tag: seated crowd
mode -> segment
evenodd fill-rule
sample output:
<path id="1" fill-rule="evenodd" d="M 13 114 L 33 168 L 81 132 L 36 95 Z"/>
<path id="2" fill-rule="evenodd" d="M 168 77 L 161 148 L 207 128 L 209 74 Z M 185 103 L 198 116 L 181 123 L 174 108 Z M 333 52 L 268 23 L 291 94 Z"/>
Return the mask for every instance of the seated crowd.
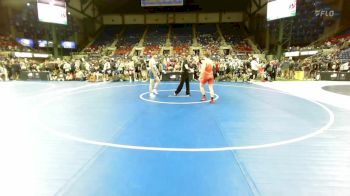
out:
<path id="1" fill-rule="evenodd" d="M 148 80 L 148 56 L 133 57 L 121 56 L 116 56 L 111 59 L 108 55 L 98 59 L 64 59 L 48 60 L 41 62 L 25 59 L 3 58 L 0 61 L 0 76 L 1 80 L 19 80 L 19 74 L 23 71 L 37 72 L 46 71 L 50 72 L 51 80 L 56 80 L 60 81 L 67 80 L 86 80 L 94 82 L 99 81 L 144 81 Z M 277 76 L 284 79 L 294 79 L 294 71 L 305 71 L 305 79 L 317 79 L 319 71 L 349 72 L 349 60 L 342 64 L 338 58 L 338 53 L 331 54 L 322 54 L 316 55 L 303 59 L 297 59 L 287 58 L 281 61 L 275 60 L 268 61 L 264 60 L 260 60 L 248 55 L 244 56 L 228 55 L 227 56 L 213 55 L 212 59 L 214 62 L 214 72 L 217 80 L 222 81 L 239 81 L 237 80 L 247 81 L 250 79 L 268 81 L 276 80 Z M 181 55 L 174 55 L 158 56 L 157 60 L 160 73 L 181 72 L 181 63 L 184 61 L 186 54 Z M 198 72 L 200 65 L 200 61 L 198 56 L 193 56 L 191 64 L 192 69 Z"/>
<path id="2" fill-rule="evenodd" d="M 261 59 L 256 59 L 249 55 L 242 55 L 238 56 L 242 51 L 246 51 L 246 54 L 250 53 L 251 49 L 246 42 L 238 39 L 237 34 L 241 33 L 238 27 L 230 31 L 222 27 L 224 36 L 229 43 L 233 45 L 233 49 L 237 54 L 233 53 L 224 55 L 219 55 L 219 41 L 215 26 L 211 25 L 202 25 L 198 30 L 198 40 L 203 49 L 211 53 L 214 62 L 216 79 L 222 81 L 247 81 L 250 79 L 268 81 L 276 80 L 276 78 L 289 79 L 294 79 L 295 71 L 304 71 L 305 79 L 318 79 L 320 71 L 345 72 L 349 72 L 350 50 L 350 38 L 349 34 L 336 36 L 321 43 L 302 48 L 296 47 L 292 47 L 287 50 L 334 49 L 329 52 L 320 51 L 317 55 L 310 56 L 306 58 L 287 58 L 281 61 L 275 59 L 268 61 Z M 50 73 L 51 80 L 77 80 L 100 81 L 144 81 L 148 80 L 148 64 L 149 54 L 155 52 L 160 53 L 160 48 L 165 43 L 166 27 L 162 30 L 155 29 L 150 31 L 153 36 L 149 36 L 145 41 L 146 50 L 144 52 L 144 56 L 130 56 L 131 49 L 139 42 L 144 28 L 140 26 L 134 26 L 126 30 L 126 36 L 118 40 L 119 47 L 114 51 L 114 55 L 108 50 L 110 42 L 105 45 L 100 45 L 89 47 L 84 51 L 89 57 L 85 59 L 53 59 L 42 62 L 34 60 L 10 58 L 0 57 L 0 80 L 18 80 L 20 73 L 25 71 L 34 72 L 46 71 Z M 174 48 L 174 55 L 159 55 L 157 60 L 159 69 L 162 73 L 177 72 L 181 71 L 181 64 L 189 52 L 189 48 L 192 38 L 190 26 L 177 28 L 175 25 L 172 30 L 172 44 Z M 5 46 L 16 46 L 8 36 L 0 36 L 0 47 Z M 200 62 L 197 56 L 193 56 L 193 60 L 191 66 L 195 72 L 199 70 Z M 161 37 L 165 39 L 156 39 Z"/>
<path id="3" fill-rule="evenodd" d="M 12 38 L 10 36 L 0 35 L 0 51 L 16 51 L 25 52 L 30 51 L 30 49 L 19 44 Z"/>
<path id="4" fill-rule="evenodd" d="M 212 24 L 200 24 L 202 25 L 198 25 L 197 29 L 198 35 L 197 34 L 198 40 L 198 41 L 202 47 L 203 48 L 213 54 L 218 54 L 220 46 L 219 36 L 216 26 Z"/>
<path id="5" fill-rule="evenodd" d="M 18 80 L 20 73 L 25 71 L 32 72 L 50 72 L 50 79 L 54 81 L 65 81 L 76 80 L 80 81 L 87 80 L 92 82 L 101 81 L 144 81 L 148 80 L 148 56 L 144 57 L 130 57 L 120 56 L 112 58 L 105 56 L 100 59 L 65 59 L 47 60 L 43 62 L 39 62 L 32 60 L 25 59 L 3 58 L 0 62 L 0 76 L 1 80 Z M 181 72 L 181 63 L 185 60 L 186 56 L 185 54 L 181 56 L 177 55 L 167 56 L 158 56 L 157 60 L 159 73 L 164 73 Z M 217 76 L 230 74 L 236 69 L 243 69 L 239 66 L 228 62 L 233 59 L 231 58 L 218 56 L 213 56 Z M 200 65 L 199 56 L 193 56 L 193 60 L 191 63 L 191 68 L 197 72 Z M 237 62 L 244 62 L 238 59 L 237 58 Z"/>

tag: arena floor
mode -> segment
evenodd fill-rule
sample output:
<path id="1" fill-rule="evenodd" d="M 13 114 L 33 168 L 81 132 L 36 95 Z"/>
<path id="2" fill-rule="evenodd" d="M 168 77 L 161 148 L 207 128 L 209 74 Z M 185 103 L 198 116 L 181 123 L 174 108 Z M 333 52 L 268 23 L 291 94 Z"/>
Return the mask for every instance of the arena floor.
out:
<path id="1" fill-rule="evenodd" d="M 192 97 L 180 96 L 175 98 L 172 94 L 178 83 L 162 83 L 159 88 L 159 95 L 154 99 L 149 99 L 147 83 L 105 83 L 67 82 L 16 82 L 0 83 L 0 122 L 1 184 L 0 195 L 92 195 L 133 195 L 175 195 L 264 195 L 268 196 L 275 195 L 332 195 L 343 196 L 350 194 L 350 98 L 347 94 L 349 90 L 350 82 L 319 82 L 280 82 L 247 84 L 237 83 L 215 83 L 216 104 L 201 103 L 197 83 L 191 83 Z M 328 86 L 344 86 L 336 91 L 327 91 Z"/>

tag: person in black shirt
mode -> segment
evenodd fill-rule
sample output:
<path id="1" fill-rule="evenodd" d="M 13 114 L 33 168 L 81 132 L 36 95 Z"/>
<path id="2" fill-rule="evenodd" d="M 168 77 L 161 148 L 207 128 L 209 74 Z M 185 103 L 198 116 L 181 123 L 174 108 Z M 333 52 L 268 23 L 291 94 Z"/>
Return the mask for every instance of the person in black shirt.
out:
<path id="1" fill-rule="evenodd" d="M 177 89 L 174 93 L 175 96 L 177 96 L 181 91 L 183 87 L 183 85 L 186 81 L 186 95 L 190 96 L 190 92 L 189 75 L 189 66 L 191 61 L 191 57 L 189 54 L 186 59 L 182 62 L 182 67 L 181 80 L 180 84 L 179 84 Z"/>
<path id="2" fill-rule="evenodd" d="M 275 61 L 272 61 L 272 68 L 271 77 L 271 81 L 274 80 L 272 81 L 276 81 L 277 72 L 278 68 L 278 64 L 277 63 L 279 62 Z"/>

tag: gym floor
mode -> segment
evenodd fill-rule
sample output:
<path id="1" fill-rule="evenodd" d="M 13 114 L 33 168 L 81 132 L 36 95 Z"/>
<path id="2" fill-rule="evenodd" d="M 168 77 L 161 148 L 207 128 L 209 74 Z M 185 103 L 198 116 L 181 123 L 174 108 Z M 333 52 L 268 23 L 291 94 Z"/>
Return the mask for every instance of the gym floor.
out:
<path id="1" fill-rule="evenodd" d="M 216 103 L 200 102 L 199 83 L 191 83 L 191 97 L 185 96 L 184 91 L 177 97 L 172 95 L 178 83 L 160 83 L 159 94 L 154 100 L 149 97 L 147 83 L 103 83 L 69 82 L 16 82 L 0 83 L 0 147 L 1 158 L 0 195 L 89 195 L 93 196 L 100 195 L 151 195 L 213 195 L 217 196 L 236 195 L 318 195 L 350 195 L 350 109 L 349 82 L 317 82 L 232 83 L 215 83 Z"/>

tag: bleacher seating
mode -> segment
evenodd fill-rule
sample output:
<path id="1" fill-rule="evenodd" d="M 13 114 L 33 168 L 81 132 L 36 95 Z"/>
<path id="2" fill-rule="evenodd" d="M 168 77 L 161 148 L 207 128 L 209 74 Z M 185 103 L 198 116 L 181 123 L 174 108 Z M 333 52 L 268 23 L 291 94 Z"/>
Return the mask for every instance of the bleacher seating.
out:
<path id="1" fill-rule="evenodd" d="M 197 27 L 198 36 L 197 36 L 199 40 L 200 44 L 204 45 L 208 44 L 208 42 L 215 40 L 217 40 L 218 35 L 217 34 L 217 30 L 215 25 L 213 24 L 199 24 Z"/>
<path id="2" fill-rule="evenodd" d="M 350 41 L 350 29 L 346 30 L 338 34 L 334 37 L 327 40 L 329 41 L 333 44 L 335 44 L 339 46 L 343 43 L 345 42 L 343 41 Z"/>
<path id="3" fill-rule="evenodd" d="M 149 46 L 145 46 L 144 53 L 142 54 L 146 55 L 150 55 L 154 52 L 159 53 L 161 49 L 160 45 L 147 45 Z"/>
<path id="4" fill-rule="evenodd" d="M 220 26 L 223 36 L 225 39 L 226 43 L 232 46 L 235 51 L 240 52 L 247 52 L 249 53 L 253 51 L 253 50 L 249 45 L 244 39 L 246 38 L 246 34 L 245 30 L 241 28 L 241 26 L 237 23 L 226 23 L 228 24 L 223 24 Z"/>
<path id="5" fill-rule="evenodd" d="M 145 40 L 145 46 L 154 45 L 163 45 L 165 44 L 168 31 L 168 26 L 162 25 L 154 25 L 150 26 L 148 31 L 147 36 Z"/>
<path id="6" fill-rule="evenodd" d="M 175 54 L 179 54 L 188 53 L 189 49 L 189 45 L 187 44 L 182 44 L 178 45 L 174 47 L 173 48 Z"/>
<path id="7" fill-rule="evenodd" d="M 164 25 L 153 25 L 151 26 L 150 26 L 148 31 L 147 36 L 144 43 L 145 47 L 144 53 L 145 55 L 149 55 L 153 52 L 160 52 L 161 48 L 161 47 L 165 45 L 168 31 L 168 26 Z"/>
<path id="8" fill-rule="evenodd" d="M 199 42 L 204 49 L 211 52 L 213 54 L 217 54 L 219 50 L 220 44 L 219 39 L 219 35 L 216 28 L 215 24 L 200 24 L 197 26 L 198 40 Z"/>
<path id="9" fill-rule="evenodd" d="M 173 25 L 172 28 L 172 33 L 171 40 L 175 55 L 176 54 L 178 54 L 187 53 L 192 42 L 192 26 L 190 25 Z"/>
<path id="10" fill-rule="evenodd" d="M 117 49 L 115 52 L 116 55 L 126 55 L 130 53 L 132 49 L 140 40 L 144 32 L 145 28 L 145 26 L 141 25 L 135 25 L 133 26 L 128 26 L 123 34 L 124 35 L 119 41 L 117 44 Z"/>
<path id="11" fill-rule="evenodd" d="M 110 45 L 116 39 L 116 35 L 122 30 L 122 26 L 118 25 L 108 25 L 110 26 L 105 26 L 101 34 L 97 37 L 95 41 L 93 42 L 92 47 L 95 48 L 99 46 L 106 45 Z"/>
<path id="12" fill-rule="evenodd" d="M 221 31 L 226 41 L 226 43 L 232 45 L 240 43 L 241 41 L 245 39 L 245 33 L 243 29 L 241 29 L 240 25 L 236 23 L 228 23 L 220 25 Z"/>

